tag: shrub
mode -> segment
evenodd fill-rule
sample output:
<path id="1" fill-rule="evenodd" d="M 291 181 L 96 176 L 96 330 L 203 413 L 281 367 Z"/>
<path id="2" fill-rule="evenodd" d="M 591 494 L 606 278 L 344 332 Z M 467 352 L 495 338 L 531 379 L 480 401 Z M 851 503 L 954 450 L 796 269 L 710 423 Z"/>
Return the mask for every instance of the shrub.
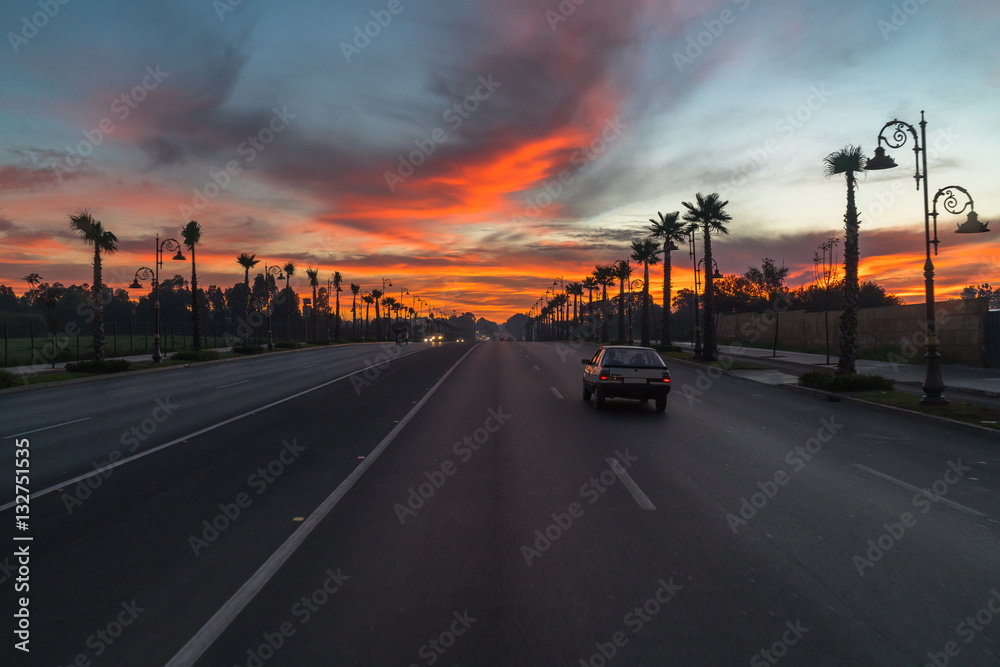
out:
<path id="1" fill-rule="evenodd" d="M 6 388 L 20 386 L 24 384 L 23 380 L 20 376 L 5 370 L 0 370 L 0 388 Z"/>
<path id="2" fill-rule="evenodd" d="M 683 352 L 688 351 L 676 345 L 670 345 L 656 344 L 651 346 L 658 351 L 663 352 Z"/>
<path id="3" fill-rule="evenodd" d="M 882 376 L 871 374 L 836 374 L 820 371 L 811 371 L 800 377 L 798 385 L 826 391 L 843 392 L 881 390 L 889 391 L 894 388 L 894 380 Z"/>
<path id="4" fill-rule="evenodd" d="M 68 372 L 74 372 L 100 374 L 106 374 L 127 371 L 132 363 L 127 360 L 121 359 L 113 359 L 100 361 L 92 360 L 86 360 L 68 363 L 65 370 Z"/>
<path id="5" fill-rule="evenodd" d="M 262 353 L 264 348 L 259 345 L 237 345 L 232 348 L 233 353 L 238 354 L 258 354 Z"/>
<path id="6" fill-rule="evenodd" d="M 302 344 L 296 341 L 286 340 L 281 340 L 274 343 L 275 348 L 286 349 L 298 349 L 302 347 Z"/>
<path id="7" fill-rule="evenodd" d="M 219 353 L 215 350 L 202 350 L 198 351 L 188 350 L 178 350 L 171 355 L 171 358 L 180 361 L 209 361 L 219 359 Z"/>

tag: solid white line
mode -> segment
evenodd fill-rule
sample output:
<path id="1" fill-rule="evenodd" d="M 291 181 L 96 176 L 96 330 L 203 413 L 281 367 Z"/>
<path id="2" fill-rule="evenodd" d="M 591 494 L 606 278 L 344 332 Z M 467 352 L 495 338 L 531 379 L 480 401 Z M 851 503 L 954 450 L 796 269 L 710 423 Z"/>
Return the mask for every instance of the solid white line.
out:
<path id="1" fill-rule="evenodd" d="M 264 586 L 360 478 L 444 382 L 452 372 L 473 350 L 476 345 L 461 357 L 422 398 L 357 467 L 309 516 L 268 559 L 212 617 L 167 664 L 166 667 L 178 667 L 191 665 L 197 661 L 231 623 L 246 607 Z"/>
<path id="2" fill-rule="evenodd" d="M 564 398 L 557 389 L 553 386 L 549 388 L 552 391 L 556 398 L 560 399 Z"/>
<path id="3" fill-rule="evenodd" d="M 979 517 L 985 517 L 986 515 L 975 510 L 936 495 L 929 491 L 912 485 L 872 469 L 860 464 L 852 464 L 856 467 L 882 479 L 898 485 L 909 490 L 914 491 L 923 495 L 935 502 L 940 502 L 968 514 Z"/>
<path id="4" fill-rule="evenodd" d="M 627 472 L 616 458 L 607 458 L 606 460 L 610 465 L 612 470 L 619 478 L 630 492 L 642 509 L 647 510 L 655 510 L 656 508 Z"/>
<path id="5" fill-rule="evenodd" d="M 59 427 L 84 421 L 91 419 L 91 416 L 79 419 L 65 422 L 53 425 L 6 436 L 2 436 L 3 439 L 16 437 Z"/>
<path id="6" fill-rule="evenodd" d="M 130 457 L 56 484 L 31 494 L 32 499 L 39 497 L 68 486 L 134 461 L 161 450 L 195 437 L 246 417 L 304 395 L 385 363 L 381 361 L 377 364 L 373 364 L 276 401 L 235 416 L 142 452 Z M 14 507 L 16 502 L 12 501 L 0 506 L 0 513 Z M 418 353 L 412 352 L 395 359 Z"/>
<path id="7" fill-rule="evenodd" d="M 248 378 L 247 380 L 236 382 L 229 384 L 221 386 L 216 387 L 216 389 L 228 388 L 229 387 L 234 386 L 245 383 L 250 381 Z"/>

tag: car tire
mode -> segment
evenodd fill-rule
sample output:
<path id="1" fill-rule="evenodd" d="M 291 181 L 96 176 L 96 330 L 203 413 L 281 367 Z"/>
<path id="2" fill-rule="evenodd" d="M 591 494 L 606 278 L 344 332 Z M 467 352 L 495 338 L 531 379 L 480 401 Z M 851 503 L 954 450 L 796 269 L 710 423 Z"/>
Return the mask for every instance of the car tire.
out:
<path id="1" fill-rule="evenodd" d="M 583 401 L 588 401 L 591 399 L 592 393 L 584 382 L 582 394 Z"/>
<path id="2" fill-rule="evenodd" d="M 603 392 L 599 388 L 594 392 L 595 402 L 595 407 L 599 410 L 603 410 L 605 406 L 605 396 Z"/>
<path id="3" fill-rule="evenodd" d="M 664 412 L 666 408 L 667 402 L 667 397 L 665 396 L 655 398 L 655 407 L 657 412 Z"/>

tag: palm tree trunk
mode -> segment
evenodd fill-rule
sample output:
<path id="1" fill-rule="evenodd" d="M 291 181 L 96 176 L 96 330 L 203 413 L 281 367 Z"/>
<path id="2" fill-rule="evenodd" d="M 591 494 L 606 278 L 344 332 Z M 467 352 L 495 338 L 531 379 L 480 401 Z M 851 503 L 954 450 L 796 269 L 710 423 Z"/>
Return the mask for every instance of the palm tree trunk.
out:
<path id="1" fill-rule="evenodd" d="M 840 356 L 836 373 L 841 374 L 852 374 L 856 372 L 855 366 L 857 342 L 858 317 L 857 313 L 859 289 L 858 280 L 859 256 L 859 219 L 855 200 L 853 171 L 846 171 L 848 193 L 847 208 L 845 215 L 845 240 L 844 251 L 845 267 L 844 290 L 844 308 L 841 318 Z"/>
<path id="2" fill-rule="evenodd" d="M 95 241 L 95 252 L 93 266 L 93 275 L 92 296 L 94 301 L 93 336 L 94 357 L 96 361 L 104 361 L 104 332 L 102 292 L 102 276 L 101 249 L 99 241 Z"/>
<path id="3" fill-rule="evenodd" d="M 291 306 L 292 302 L 289 287 L 290 276 L 286 275 L 285 304 L 286 314 L 285 333 L 284 338 L 288 341 L 290 338 L 290 320 Z"/>
<path id="4" fill-rule="evenodd" d="M 336 298 L 336 314 L 334 336 L 335 340 L 339 340 L 340 336 L 340 320 L 339 297 L 339 290 L 336 286 L 334 287 Z"/>
<path id="5" fill-rule="evenodd" d="M 605 283 L 602 287 L 602 329 L 601 338 L 602 342 L 609 342 L 609 333 L 608 318 L 609 314 L 607 304 L 607 286 Z"/>
<path id="6" fill-rule="evenodd" d="M 663 299 L 661 321 L 662 332 L 661 335 L 661 344 L 666 345 L 672 345 L 672 337 L 670 329 L 671 271 L 671 257 L 669 249 L 670 240 L 668 239 L 664 245 L 664 268 Z"/>
<path id="7" fill-rule="evenodd" d="M 625 340 L 625 298 L 624 279 L 619 279 L 620 291 L 618 302 L 618 330 L 616 339 L 621 341 Z"/>
<path id="8" fill-rule="evenodd" d="M 649 276 L 649 264 L 644 262 L 644 283 L 642 295 L 643 300 L 641 328 L 641 345 L 647 347 L 650 345 L 649 296 L 648 286 Z"/>
<path id="9" fill-rule="evenodd" d="M 243 333 L 242 337 L 242 346 L 249 346 L 249 317 L 250 299 L 249 276 L 249 267 L 245 267 L 245 297 L 244 320 L 243 324 L 240 328 Z"/>
<path id="10" fill-rule="evenodd" d="M 710 234 L 707 222 L 704 227 L 704 244 L 705 282 L 703 316 L 703 360 L 708 361 L 715 360 L 717 354 L 713 299 L 714 295 L 712 269 L 713 264 Z"/>
<path id="11" fill-rule="evenodd" d="M 195 248 L 193 243 L 191 247 L 192 259 L 192 279 L 191 283 L 192 303 L 192 316 L 193 320 L 192 335 L 192 347 L 194 351 L 201 351 L 201 334 L 199 304 L 197 292 L 197 281 L 195 255 Z"/>

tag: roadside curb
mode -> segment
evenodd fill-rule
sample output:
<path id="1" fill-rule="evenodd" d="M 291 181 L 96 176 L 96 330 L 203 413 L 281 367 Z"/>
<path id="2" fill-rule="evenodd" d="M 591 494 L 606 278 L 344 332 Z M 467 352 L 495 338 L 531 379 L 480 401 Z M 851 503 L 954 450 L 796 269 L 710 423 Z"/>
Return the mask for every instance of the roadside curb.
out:
<path id="1" fill-rule="evenodd" d="M 894 406 L 890 406 L 863 400 L 848 395 L 831 392 L 790 384 L 764 385 L 808 395 L 818 400 L 833 402 L 846 402 L 884 412 L 910 416 L 930 423 L 945 424 L 982 435 L 989 435 L 1000 440 L 1000 429 L 994 429 L 948 418 L 932 415 Z M 678 362 L 684 365 L 705 369 L 710 367 L 694 361 L 669 358 L 671 362 Z M 728 376 L 733 378 L 750 382 L 757 382 L 753 379 L 731 374 L 728 370 L 718 369 Z"/>

